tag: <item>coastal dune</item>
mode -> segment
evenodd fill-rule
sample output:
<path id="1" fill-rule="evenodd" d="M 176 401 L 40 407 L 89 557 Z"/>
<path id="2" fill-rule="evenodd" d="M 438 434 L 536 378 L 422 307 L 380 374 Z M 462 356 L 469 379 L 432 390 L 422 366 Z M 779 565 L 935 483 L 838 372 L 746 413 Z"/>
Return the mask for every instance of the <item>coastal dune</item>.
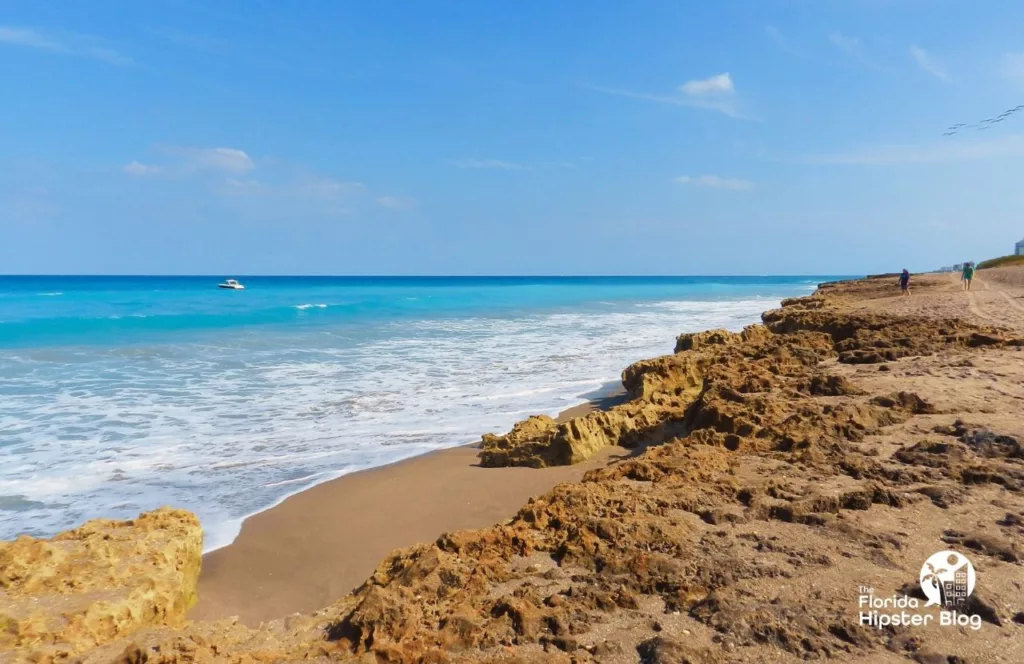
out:
<path id="1" fill-rule="evenodd" d="M 104 598 L 91 596 L 76 580 L 119 576 L 115 557 L 98 557 L 68 572 L 64 585 L 25 584 L 46 567 L 32 560 L 13 578 L 0 575 L 0 620 L 6 634 L 0 661 L 80 659 L 86 662 L 282 661 L 435 662 L 786 662 L 829 657 L 854 662 L 1024 662 L 1024 425 L 1019 415 L 1024 396 L 1024 272 L 980 273 L 976 293 L 962 293 L 955 279 L 944 275 L 915 278 L 913 298 L 899 298 L 889 277 L 823 285 L 811 297 L 791 299 L 740 334 L 718 331 L 679 337 L 673 354 L 638 363 L 624 371 L 625 402 L 558 421 L 538 418 L 482 440 L 481 465 L 444 481 L 442 456 L 420 461 L 446 485 L 495 472 L 587 471 L 529 499 L 512 518 L 484 528 L 422 534 L 424 542 L 393 551 L 351 594 L 342 586 L 324 609 L 284 617 L 254 626 L 232 619 L 179 622 L 181 616 L 120 606 L 137 617 L 81 641 L 73 630 L 31 631 L 23 608 L 25 597 L 36 596 L 44 607 L 72 601 L 102 615 Z M 969 556 L 977 572 L 977 585 L 961 612 L 977 619 L 962 625 L 879 626 L 861 618 L 862 598 L 907 595 L 924 604 L 918 578 L 925 559 L 947 548 Z M 140 537 L 135 555 L 149 561 L 154 577 L 167 573 L 166 541 Z M 299 556 L 288 562 L 298 595 L 320 592 Z M 461 502 L 439 485 L 421 497 L 424 509 Z M 253 561 L 261 544 L 283 532 L 270 521 L 251 540 Z M 363 536 L 352 533 L 309 532 L 301 536 L 330 544 Z M 8 565 L 32 546 L 0 544 L 0 560 Z M 317 499 L 296 497 L 297 513 L 310 506 L 343 496 L 321 492 Z M 372 522 L 376 501 L 330 507 L 365 511 Z M 466 464 L 478 450 L 453 451 L 451 465 Z M 90 528 L 89 538 L 103 538 L 103 529 L 133 527 L 108 523 Z M 385 478 L 364 473 L 367 490 L 376 483 L 387 496 Z M 286 580 L 271 593 L 289 592 Z"/>

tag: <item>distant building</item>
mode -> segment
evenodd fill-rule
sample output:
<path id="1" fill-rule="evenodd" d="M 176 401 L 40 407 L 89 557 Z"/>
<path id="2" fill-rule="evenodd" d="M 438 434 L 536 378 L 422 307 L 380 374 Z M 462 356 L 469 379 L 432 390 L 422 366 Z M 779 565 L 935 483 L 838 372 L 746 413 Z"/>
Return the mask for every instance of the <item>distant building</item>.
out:
<path id="1" fill-rule="evenodd" d="M 1023 239 L 1015 244 L 1015 255 L 1024 256 L 1024 239 Z"/>

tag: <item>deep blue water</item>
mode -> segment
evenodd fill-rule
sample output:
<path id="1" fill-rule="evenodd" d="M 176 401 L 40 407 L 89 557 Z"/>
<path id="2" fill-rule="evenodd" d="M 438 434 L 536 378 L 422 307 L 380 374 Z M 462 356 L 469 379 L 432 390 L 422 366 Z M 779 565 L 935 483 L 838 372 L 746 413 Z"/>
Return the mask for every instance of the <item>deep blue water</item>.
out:
<path id="1" fill-rule="evenodd" d="M 672 350 L 675 334 L 714 327 L 741 328 L 783 298 L 811 292 L 822 277 L 270 277 L 232 275 L 247 286 L 243 292 L 216 289 L 222 277 L 0 277 L 0 539 L 24 532 L 47 535 L 98 516 L 124 518 L 166 503 L 197 511 L 208 531 L 208 548 L 230 541 L 242 518 L 318 481 L 435 449 L 470 442 L 486 431 L 501 431 L 528 414 L 557 412 L 616 378 L 627 363 Z"/>

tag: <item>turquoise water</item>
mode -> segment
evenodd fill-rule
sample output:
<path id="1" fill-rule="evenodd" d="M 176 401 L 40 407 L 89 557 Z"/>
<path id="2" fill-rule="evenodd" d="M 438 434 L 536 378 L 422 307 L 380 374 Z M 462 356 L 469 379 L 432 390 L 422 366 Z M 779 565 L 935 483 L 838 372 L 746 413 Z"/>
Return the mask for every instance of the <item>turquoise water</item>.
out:
<path id="1" fill-rule="evenodd" d="M 526 278 L 240 277 L 245 291 L 218 290 L 214 277 L 0 277 L 0 539 L 24 532 L 46 536 L 94 517 L 126 518 L 166 503 L 198 512 L 207 531 L 207 549 L 230 542 L 244 517 L 270 506 L 297 491 L 342 474 L 474 440 L 487 431 L 502 431 L 527 414 L 559 412 L 615 379 L 629 362 L 672 351 L 675 334 L 714 327 L 741 328 L 786 297 L 808 293 L 826 277 Z"/>

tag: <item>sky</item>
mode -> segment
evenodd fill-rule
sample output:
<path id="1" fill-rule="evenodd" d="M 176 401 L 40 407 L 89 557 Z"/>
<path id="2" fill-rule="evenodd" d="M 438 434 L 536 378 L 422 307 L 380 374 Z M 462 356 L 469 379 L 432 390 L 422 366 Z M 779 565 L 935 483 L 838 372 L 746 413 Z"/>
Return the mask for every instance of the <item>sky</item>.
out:
<path id="1" fill-rule="evenodd" d="M 1024 4 L 990 0 L 727 0 L 451 1 L 231 0 L 69 1 L 3 0 L 0 14 L 0 274 L 859 274 L 906 269 L 917 271 L 1007 254 L 1024 235 L 1024 112 L 944 136 L 952 124 L 975 124 L 1024 102 Z"/>

